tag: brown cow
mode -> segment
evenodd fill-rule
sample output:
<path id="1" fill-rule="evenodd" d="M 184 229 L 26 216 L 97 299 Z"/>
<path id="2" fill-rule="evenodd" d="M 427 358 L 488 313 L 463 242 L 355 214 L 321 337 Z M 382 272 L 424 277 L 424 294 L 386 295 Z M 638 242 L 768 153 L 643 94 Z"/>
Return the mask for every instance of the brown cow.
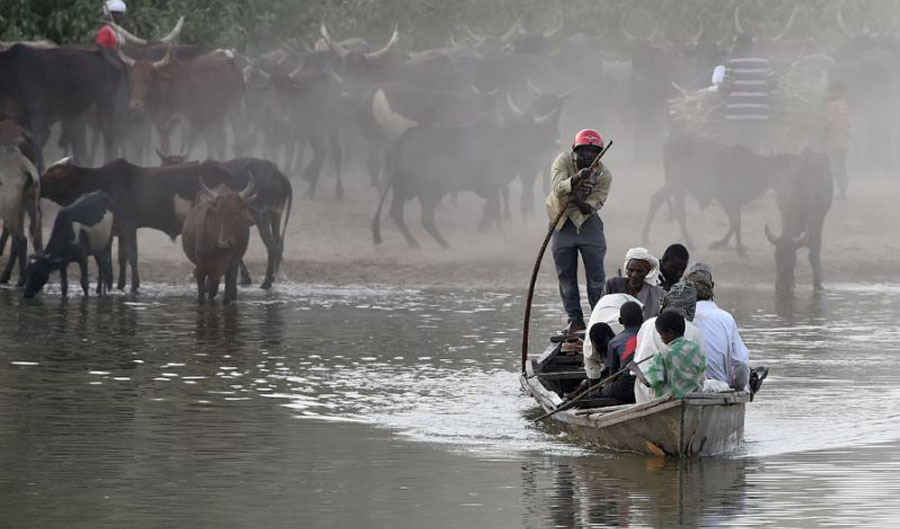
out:
<path id="1" fill-rule="evenodd" d="M 182 230 L 182 244 L 186 255 L 195 266 L 194 274 L 198 287 L 198 301 L 203 304 L 206 297 L 212 300 L 217 293 L 221 277 L 225 275 L 225 291 L 223 301 L 226 305 L 237 298 L 237 277 L 239 264 L 248 246 L 249 230 L 252 221 L 247 207 L 255 197 L 253 178 L 239 194 L 223 186 L 218 186 L 215 191 L 210 189 L 201 181 L 201 190 L 198 194 L 196 205 L 185 220 Z"/>
<path id="2" fill-rule="evenodd" d="M 205 133 L 207 141 L 207 154 L 209 158 L 225 159 L 226 136 L 224 126 L 224 117 L 229 116 L 233 131 L 238 132 L 240 128 L 236 123 L 244 91 L 243 77 L 235 65 L 233 52 L 218 50 L 208 54 L 189 59 L 182 59 L 169 54 L 157 61 L 135 60 L 119 52 L 119 58 L 129 67 L 131 74 L 131 96 L 129 106 L 133 111 L 147 110 L 159 134 L 163 152 L 171 152 L 170 136 L 176 126 L 183 121 L 190 129 L 182 152 L 189 152 L 198 135 Z"/>

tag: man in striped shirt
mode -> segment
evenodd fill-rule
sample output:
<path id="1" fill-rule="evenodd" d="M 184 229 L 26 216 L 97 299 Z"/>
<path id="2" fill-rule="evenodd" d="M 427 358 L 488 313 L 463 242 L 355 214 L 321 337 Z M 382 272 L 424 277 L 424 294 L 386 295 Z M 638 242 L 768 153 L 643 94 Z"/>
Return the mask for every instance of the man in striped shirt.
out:
<path id="1" fill-rule="evenodd" d="M 753 56 L 753 40 L 751 36 L 742 32 L 737 38 L 732 58 L 726 64 L 725 77 L 720 90 L 724 94 L 726 104 L 724 117 L 729 143 L 741 145 L 754 152 L 758 152 L 762 138 L 766 131 L 770 115 L 771 97 L 772 91 L 778 86 L 771 60 L 767 57 Z"/>

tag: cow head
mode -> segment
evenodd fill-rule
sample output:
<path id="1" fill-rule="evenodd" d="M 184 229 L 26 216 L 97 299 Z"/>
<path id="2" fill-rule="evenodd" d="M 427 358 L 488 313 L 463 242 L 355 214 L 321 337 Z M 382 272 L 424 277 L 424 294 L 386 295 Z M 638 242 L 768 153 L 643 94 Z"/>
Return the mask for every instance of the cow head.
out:
<path id="1" fill-rule="evenodd" d="M 40 184 L 42 197 L 47 198 L 61 205 L 67 205 L 75 201 L 81 193 L 80 187 L 73 177 L 76 168 L 73 163 L 71 157 L 65 157 L 48 167 L 40 179 Z"/>
<path id="2" fill-rule="evenodd" d="M 794 273 L 797 259 L 797 251 L 808 244 L 808 235 L 805 231 L 794 236 L 787 236 L 785 233 L 777 237 L 772 233 L 767 223 L 765 229 L 765 233 L 768 240 L 775 248 L 776 276 L 776 291 L 783 292 L 787 292 L 793 290 L 795 283 Z"/>
<path id="3" fill-rule="evenodd" d="M 238 193 L 219 185 L 215 190 L 208 187 L 201 177 L 200 181 L 201 187 L 198 199 L 208 205 L 208 225 L 217 227 L 215 246 L 221 250 L 230 250 L 238 246 L 241 242 L 246 243 L 249 228 L 253 223 L 249 210 L 249 206 L 256 197 L 255 192 L 255 179 L 251 171 L 249 181 L 243 190 Z"/>
<path id="4" fill-rule="evenodd" d="M 34 255 L 25 270 L 25 279 L 24 298 L 32 298 L 41 291 L 48 281 L 51 273 L 56 270 L 65 265 L 64 259 L 60 258 L 53 259 L 44 254 Z"/>
<path id="5" fill-rule="evenodd" d="M 398 27 L 395 25 L 391 38 L 382 48 L 372 51 L 361 51 L 345 47 L 341 42 L 337 42 L 332 39 L 324 23 L 320 26 L 322 37 L 327 46 L 337 57 L 342 77 L 349 77 L 355 80 L 370 79 L 394 61 L 391 51 L 399 39 Z"/>
<path id="6" fill-rule="evenodd" d="M 129 103 L 129 109 L 136 111 L 140 111 L 146 108 L 155 84 L 159 78 L 171 78 L 172 74 L 171 68 L 172 58 L 168 50 L 163 59 L 156 61 L 148 61 L 136 60 L 128 57 L 119 50 L 117 52 L 119 59 L 129 67 L 131 86 L 131 97 Z"/>

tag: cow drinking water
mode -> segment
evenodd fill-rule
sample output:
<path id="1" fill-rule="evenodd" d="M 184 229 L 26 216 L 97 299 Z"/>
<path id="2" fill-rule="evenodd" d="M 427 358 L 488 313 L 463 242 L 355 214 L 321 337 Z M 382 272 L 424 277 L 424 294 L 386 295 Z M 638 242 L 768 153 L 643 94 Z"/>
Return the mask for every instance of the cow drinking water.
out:
<path id="1" fill-rule="evenodd" d="M 194 274 L 198 287 L 198 300 L 202 304 L 208 296 L 211 301 L 218 292 L 219 283 L 223 275 L 225 276 L 225 290 L 223 303 L 227 304 L 237 298 L 237 277 L 239 264 L 248 246 L 249 230 L 252 221 L 248 208 L 254 197 L 254 181 L 251 177 L 250 183 L 238 194 L 222 185 L 213 190 L 209 188 L 201 181 L 201 190 L 198 194 L 196 205 L 186 218 L 182 230 L 182 245 L 186 255 L 195 266 Z"/>
<path id="2" fill-rule="evenodd" d="M 98 296 L 112 287 L 112 268 L 111 253 L 114 216 L 112 198 L 100 190 L 82 196 L 70 205 L 60 210 L 55 219 L 48 244 L 44 252 L 28 265 L 25 272 L 25 298 L 31 298 L 41 291 L 53 271 L 59 270 L 62 296 L 66 296 L 68 289 L 67 272 L 66 268 L 69 263 L 76 262 L 80 268 L 81 278 L 81 285 L 84 295 L 88 295 L 89 286 L 88 271 L 88 258 L 94 256 L 99 272 L 97 290 Z"/>

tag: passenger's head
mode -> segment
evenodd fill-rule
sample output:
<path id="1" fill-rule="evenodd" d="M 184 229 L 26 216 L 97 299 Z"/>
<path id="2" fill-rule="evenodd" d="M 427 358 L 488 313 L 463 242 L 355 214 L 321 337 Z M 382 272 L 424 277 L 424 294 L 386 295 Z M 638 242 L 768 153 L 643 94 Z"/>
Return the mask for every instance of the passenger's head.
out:
<path id="1" fill-rule="evenodd" d="M 624 267 L 629 286 L 636 290 L 642 289 L 644 281 L 648 281 L 648 275 L 652 281 L 657 280 L 653 274 L 657 273 L 659 264 L 657 259 L 646 249 L 638 247 L 629 249 L 625 258 Z"/>
<path id="2" fill-rule="evenodd" d="M 620 313 L 619 322 L 625 327 L 631 327 L 640 326 L 643 322 L 643 309 L 639 303 L 632 301 L 627 301 L 620 308 Z"/>
<path id="3" fill-rule="evenodd" d="M 104 5 L 104 13 L 114 22 L 120 25 L 124 22 L 127 9 L 127 6 L 123 0 L 108 0 Z"/>
<path id="4" fill-rule="evenodd" d="M 667 344 L 678 338 L 683 337 L 685 329 L 685 321 L 682 315 L 676 311 L 670 310 L 665 310 L 657 318 L 655 322 L 655 327 L 663 342 Z"/>
<path id="5" fill-rule="evenodd" d="M 684 275 L 684 281 L 695 288 L 697 292 L 697 301 L 703 301 L 713 300 L 714 295 L 714 282 L 712 278 L 711 269 L 707 264 L 700 262 L 695 262 L 689 266 Z"/>
<path id="6" fill-rule="evenodd" d="M 680 281 L 689 261 L 689 253 L 685 246 L 681 244 L 676 243 L 669 246 L 665 251 L 660 261 L 660 270 L 668 282 L 673 283 Z"/>
<path id="7" fill-rule="evenodd" d="M 615 335 L 615 334 L 607 323 L 600 322 L 591 326 L 589 333 L 592 347 L 597 351 L 601 351 L 605 352 L 609 342 Z"/>
<path id="8" fill-rule="evenodd" d="M 689 321 L 693 321 L 695 312 L 697 299 L 697 290 L 691 285 L 682 282 L 674 284 L 663 297 L 660 304 L 660 311 L 674 311 L 679 313 L 685 319 Z"/>

